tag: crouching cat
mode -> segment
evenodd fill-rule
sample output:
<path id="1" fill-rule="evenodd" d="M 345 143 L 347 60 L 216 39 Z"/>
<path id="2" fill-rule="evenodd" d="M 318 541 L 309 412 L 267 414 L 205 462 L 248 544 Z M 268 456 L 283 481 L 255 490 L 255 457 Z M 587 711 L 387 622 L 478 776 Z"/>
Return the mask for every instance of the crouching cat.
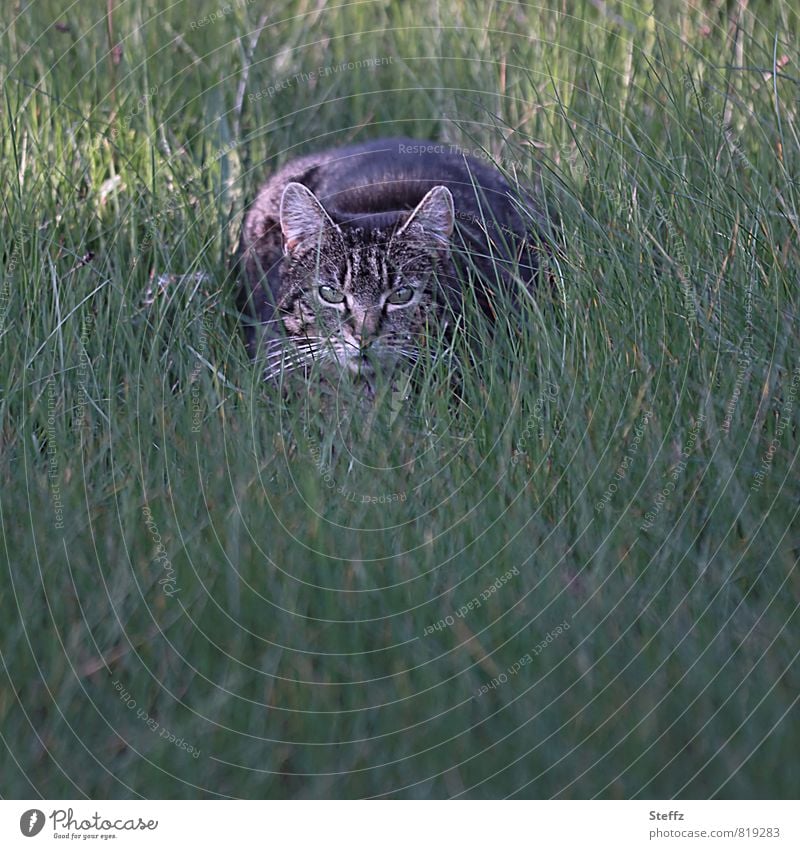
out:
<path id="1" fill-rule="evenodd" d="M 456 151 L 452 146 L 403 138 L 378 140 L 325 151 L 289 161 L 265 183 L 245 218 L 239 251 L 242 285 L 239 304 L 249 321 L 246 338 L 251 356 L 264 356 L 266 379 L 308 367 L 313 361 L 368 378 L 378 369 L 416 361 L 423 339 L 442 338 L 456 323 L 468 293 L 490 317 L 524 295 L 536 283 L 545 219 L 528 193 L 512 188 L 494 166 Z M 501 288 L 507 297 L 497 298 Z"/>

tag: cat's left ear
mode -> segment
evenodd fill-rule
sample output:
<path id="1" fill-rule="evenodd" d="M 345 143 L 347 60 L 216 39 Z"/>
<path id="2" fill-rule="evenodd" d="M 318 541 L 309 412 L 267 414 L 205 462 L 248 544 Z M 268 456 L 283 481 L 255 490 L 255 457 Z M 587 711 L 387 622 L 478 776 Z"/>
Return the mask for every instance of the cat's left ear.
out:
<path id="1" fill-rule="evenodd" d="M 412 242 L 427 250 L 442 254 L 448 252 L 455 219 L 453 196 L 447 186 L 436 186 L 426 194 L 403 225 L 396 233 L 394 238 Z"/>
<path id="2" fill-rule="evenodd" d="M 317 243 L 325 229 L 339 230 L 337 226 L 330 217 L 312 191 L 300 183 L 292 182 L 286 185 L 282 194 L 280 208 L 280 223 L 283 235 L 285 249 L 291 253 L 300 243 L 310 239 Z"/>

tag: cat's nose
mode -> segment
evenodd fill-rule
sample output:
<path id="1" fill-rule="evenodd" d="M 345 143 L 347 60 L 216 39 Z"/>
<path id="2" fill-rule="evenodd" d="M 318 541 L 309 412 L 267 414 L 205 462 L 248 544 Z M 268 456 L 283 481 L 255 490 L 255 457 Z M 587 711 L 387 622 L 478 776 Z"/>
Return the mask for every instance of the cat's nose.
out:
<path id="1" fill-rule="evenodd" d="M 356 338 L 359 348 L 362 352 L 366 351 L 373 343 L 377 337 L 376 333 L 367 331 L 365 328 L 361 332 L 356 334 Z"/>
<path id="2" fill-rule="evenodd" d="M 369 310 L 361 310 L 353 313 L 352 320 L 353 334 L 358 343 L 360 348 L 364 350 L 372 344 L 378 335 L 379 314 Z"/>

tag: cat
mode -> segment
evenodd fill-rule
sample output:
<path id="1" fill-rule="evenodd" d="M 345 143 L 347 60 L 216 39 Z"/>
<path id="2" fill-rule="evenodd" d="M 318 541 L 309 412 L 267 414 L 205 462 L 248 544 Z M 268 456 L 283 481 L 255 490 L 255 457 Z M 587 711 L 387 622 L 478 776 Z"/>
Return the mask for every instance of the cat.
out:
<path id="1" fill-rule="evenodd" d="M 405 138 L 388 138 L 327 150 L 288 161 L 268 179 L 245 216 L 238 255 L 241 274 L 240 309 L 250 319 L 245 331 L 250 356 L 263 356 L 266 380 L 318 363 L 370 379 L 375 370 L 417 361 L 422 341 L 450 332 L 461 314 L 467 288 L 490 319 L 535 287 L 547 219 L 528 191 L 512 188 L 494 164 L 464 154 L 456 146 Z M 507 298 L 497 297 L 502 288 Z"/>

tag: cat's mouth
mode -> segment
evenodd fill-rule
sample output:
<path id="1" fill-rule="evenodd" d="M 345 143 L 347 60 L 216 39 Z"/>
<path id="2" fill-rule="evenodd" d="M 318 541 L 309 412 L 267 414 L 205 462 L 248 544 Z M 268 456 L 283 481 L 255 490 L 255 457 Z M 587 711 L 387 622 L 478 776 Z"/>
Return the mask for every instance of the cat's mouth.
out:
<path id="1" fill-rule="evenodd" d="M 334 347 L 336 360 L 341 367 L 355 376 L 369 380 L 375 377 L 379 371 L 393 371 L 397 364 L 398 358 L 391 350 L 374 345 L 364 348 L 351 345 Z"/>
<path id="2" fill-rule="evenodd" d="M 364 377 L 374 377 L 376 370 L 374 365 L 367 357 L 360 355 L 356 355 L 348 359 L 346 363 L 347 368 L 353 375 Z"/>
<path id="3" fill-rule="evenodd" d="M 386 353 L 369 349 L 365 350 L 351 350 L 345 352 L 342 364 L 353 376 L 369 379 L 374 378 L 379 371 L 393 370 L 397 358 L 390 356 Z"/>

